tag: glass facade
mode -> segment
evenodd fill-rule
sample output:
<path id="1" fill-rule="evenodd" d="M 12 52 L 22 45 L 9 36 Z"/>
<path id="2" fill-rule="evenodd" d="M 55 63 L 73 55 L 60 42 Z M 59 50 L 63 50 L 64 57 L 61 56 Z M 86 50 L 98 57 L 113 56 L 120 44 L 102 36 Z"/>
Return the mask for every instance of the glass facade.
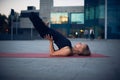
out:
<path id="1" fill-rule="evenodd" d="M 96 10 L 95 13 L 96 11 L 95 18 L 98 19 L 104 19 L 105 17 L 105 6 L 103 5 L 98 5 L 100 6 L 96 6 L 95 9 Z"/>
<path id="2" fill-rule="evenodd" d="M 75 24 L 73 23 L 80 24 L 84 24 L 84 13 L 72 13 L 71 16 L 71 23 L 72 23 Z"/>
<path id="3" fill-rule="evenodd" d="M 52 24 L 67 24 L 68 22 L 68 13 L 51 13 L 51 21 L 50 19 L 51 23 Z"/>
<path id="4" fill-rule="evenodd" d="M 104 5 L 100 5 L 99 8 L 99 18 L 101 19 L 106 17 L 104 17 L 105 15 L 105 9 Z"/>
<path id="5" fill-rule="evenodd" d="M 85 10 L 85 20 L 88 20 L 89 18 L 89 9 L 87 7 Z"/>
<path id="6" fill-rule="evenodd" d="M 105 17 L 105 9 L 104 5 L 100 5 L 98 6 L 97 6 L 86 8 L 85 13 L 85 20 L 89 20 L 98 19 L 104 19 Z"/>
<path id="7" fill-rule="evenodd" d="M 64 35 L 68 37 L 70 35 L 75 35 L 75 31 L 76 33 L 77 31 L 80 36 L 80 30 L 83 29 L 84 25 L 84 13 L 80 12 L 76 12 L 66 13 L 61 13 L 57 12 L 59 13 L 51 13 L 51 28 L 52 28 L 60 32 Z"/>
<path id="8" fill-rule="evenodd" d="M 106 0 L 92 0 L 90 3 L 90 0 L 85 0 L 85 24 L 86 27 L 91 28 L 91 27 L 94 28 L 95 32 L 95 37 L 98 38 L 98 37 L 105 38 L 106 33 L 107 35 L 107 39 L 120 39 L 120 25 L 119 20 L 120 22 L 120 15 L 119 17 L 120 12 L 120 8 L 118 7 L 120 7 L 119 3 L 120 5 L 120 2 L 116 1 L 118 0 L 107 0 L 107 12 L 107 16 L 105 16 L 105 2 Z M 105 24 L 105 19 L 107 20 Z M 107 24 L 107 26 L 104 25 Z"/>
<path id="9" fill-rule="evenodd" d="M 108 28 L 107 26 L 108 32 L 107 30 L 108 38 L 113 39 L 120 39 L 120 2 L 117 0 L 110 0 L 106 3 L 108 3 L 108 8 L 107 6 L 108 11 L 107 9 L 108 13 L 107 16 L 108 14 L 107 18 L 108 16 L 107 20 Z"/>
<path id="10" fill-rule="evenodd" d="M 95 18 L 98 19 L 99 17 L 99 6 L 96 6 L 95 9 L 96 13 Z"/>
<path id="11" fill-rule="evenodd" d="M 69 24 L 70 21 L 70 24 L 84 24 L 84 13 L 51 13 L 51 21 L 50 19 L 52 25 L 53 24 Z M 70 15 L 70 16 L 69 17 L 69 15 Z"/>
<path id="12" fill-rule="evenodd" d="M 94 29 L 95 33 L 95 38 L 104 38 L 104 23 L 105 13 L 104 0 L 92 0 L 90 3 L 89 0 L 85 0 L 85 11 L 84 9 L 85 13 L 85 27 L 89 29 L 92 28 Z"/>
<path id="13" fill-rule="evenodd" d="M 90 10 L 90 14 L 88 15 L 90 15 L 89 19 L 92 20 L 90 19 L 94 19 L 94 7 L 91 7 Z"/>

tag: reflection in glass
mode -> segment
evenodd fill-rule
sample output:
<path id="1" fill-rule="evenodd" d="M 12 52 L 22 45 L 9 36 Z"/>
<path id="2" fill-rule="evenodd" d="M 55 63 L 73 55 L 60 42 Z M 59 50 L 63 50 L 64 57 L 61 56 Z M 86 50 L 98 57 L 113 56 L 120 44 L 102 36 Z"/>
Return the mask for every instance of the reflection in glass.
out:
<path id="1" fill-rule="evenodd" d="M 88 8 L 86 8 L 85 15 L 85 19 L 88 20 L 89 18 L 89 13 Z"/>
<path id="2" fill-rule="evenodd" d="M 100 13 L 99 14 L 99 18 L 104 18 L 105 14 L 105 9 L 104 5 L 100 5 L 99 7 Z"/>
<path id="3" fill-rule="evenodd" d="M 94 8 L 90 8 L 90 19 L 94 19 Z"/>
<path id="4" fill-rule="evenodd" d="M 84 13 L 72 13 L 71 16 L 71 23 L 84 24 Z"/>
<path id="5" fill-rule="evenodd" d="M 96 6 L 96 14 L 95 16 L 98 20 L 99 16 L 99 8 L 100 7 Z"/>
<path id="6" fill-rule="evenodd" d="M 68 23 L 68 13 L 51 13 L 51 23 L 54 24 L 64 24 Z"/>
<path id="7" fill-rule="evenodd" d="M 101 19 L 105 17 L 105 9 L 104 5 L 100 5 L 96 7 L 96 18 L 97 18 Z"/>

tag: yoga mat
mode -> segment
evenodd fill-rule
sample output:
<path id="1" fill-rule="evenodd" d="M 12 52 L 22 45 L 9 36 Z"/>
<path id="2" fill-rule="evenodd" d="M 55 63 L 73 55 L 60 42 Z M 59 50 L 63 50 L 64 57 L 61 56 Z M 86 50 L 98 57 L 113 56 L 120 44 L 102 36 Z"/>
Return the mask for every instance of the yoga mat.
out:
<path id="1" fill-rule="evenodd" d="M 91 54 L 91 56 L 80 56 L 76 55 L 72 56 L 60 57 L 57 56 L 53 57 L 49 56 L 49 54 L 47 53 L 0 53 L 0 58 L 100 58 L 109 57 L 102 54 L 94 53 Z"/>

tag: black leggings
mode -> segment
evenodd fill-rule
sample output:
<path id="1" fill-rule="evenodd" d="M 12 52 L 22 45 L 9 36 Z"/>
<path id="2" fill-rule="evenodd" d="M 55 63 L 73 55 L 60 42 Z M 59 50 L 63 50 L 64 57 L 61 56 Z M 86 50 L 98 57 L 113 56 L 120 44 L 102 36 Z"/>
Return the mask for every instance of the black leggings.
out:
<path id="1" fill-rule="evenodd" d="M 35 28 L 39 33 L 42 38 L 45 38 L 43 37 L 47 34 L 50 34 L 53 38 L 54 42 L 58 47 L 60 49 L 66 46 L 70 46 L 68 47 L 72 48 L 71 43 L 68 39 L 58 32 L 52 29 L 45 25 L 45 24 L 39 16 L 38 16 L 33 12 L 32 12 L 29 17 L 31 21 L 33 24 L 33 25 Z"/>

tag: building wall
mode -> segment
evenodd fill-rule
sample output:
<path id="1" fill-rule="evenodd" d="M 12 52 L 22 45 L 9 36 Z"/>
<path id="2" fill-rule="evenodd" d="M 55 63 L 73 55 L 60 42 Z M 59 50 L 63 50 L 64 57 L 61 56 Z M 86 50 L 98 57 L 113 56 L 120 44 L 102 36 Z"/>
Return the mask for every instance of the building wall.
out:
<path id="1" fill-rule="evenodd" d="M 30 20 L 28 19 L 30 18 L 20 18 L 20 28 L 33 28 L 33 26 Z"/>
<path id="2" fill-rule="evenodd" d="M 44 20 L 42 21 L 48 22 L 46 21 L 50 20 L 50 16 L 51 10 L 53 6 L 53 0 L 40 0 L 40 17 Z"/>
<path id="3" fill-rule="evenodd" d="M 84 6 L 75 6 L 73 7 L 69 6 L 67 7 L 53 7 L 51 10 L 51 12 L 65 12 L 69 13 L 74 12 L 84 12 Z"/>
<path id="4" fill-rule="evenodd" d="M 30 7 L 29 9 L 29 6 L 27 10 L 22 10 L 20 16 L 20 28 L 33 28 L 32 22 L 29 20 L 29 16 L 31 12 L 35 12 L 38 16 L 39 14 L 39 10 L 37 10 L 33 7 L 34 8 Z"/>

